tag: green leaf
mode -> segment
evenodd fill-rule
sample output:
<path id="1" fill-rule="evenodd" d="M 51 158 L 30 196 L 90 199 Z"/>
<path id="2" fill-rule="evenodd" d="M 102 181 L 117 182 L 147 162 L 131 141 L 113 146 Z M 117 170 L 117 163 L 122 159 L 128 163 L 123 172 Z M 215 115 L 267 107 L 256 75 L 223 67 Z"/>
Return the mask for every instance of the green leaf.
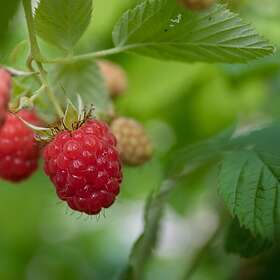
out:
<path id="1" fill-rule="evenodd" d="M 143 232 L 137 240 L 134 245 L 130 254 L 128 266 L 122 274 L 119 279 L 124 280 L 138 280 L 142 279 L 146 263 L 147 263 L 152 254 L 152 252 L 156 245 L 158 238 L 159 231 L 160 227 L 160 222 L 162 217 L 165 204 L 169 194 L 172 189 L 174 185 L 174 181 L 167 180 L 162 183 L 160 190 L 157 194 L 153 193 L 148 197 L 145 209 L 144 218 L 144 228 Z"/>
<path id="2" fill-rule="evenodd" d="M 0 0 L 0 37 L 1 37 L 0 41 L 0 45 L 2 45 L 4 41 L 5 37 L 5 36 L 7 33 L 9 23 L 12 18 L 17 10 L 19 2 L 21 1 L 17 0 L 12 0 L 6 1 L 4 0 Z"/>
<path id="3" fill-rule="evenodd" d="M 248 24 L 243 22 L 238 16 L 227 9 L 222 5 L 218 4 L 203 12 L 192 12 L 180 6 L 173 0 L 146 0 L 124 14 L 115 27 L 113 33 L 113 40 L 116 47 L 123 48 L 132 52 L 160 59 L 190 62 L 200 61 L 209 62 L 243 63 L 273 53 L 274 48 L 265 40 Z"/>
<path id="4" fill-rule="evenodd" d="M 56 93 L 60 99 L 62 104 L 65 104 L 66 96 L 72 101 L 77 100 L 77 95 L 79 95 L 83 101 L 87 106 L 93 105 L 97 113 L 105 113 L 111 110 L 112 105 L 109 96 L 108 92 L 98 66 L 95 62 L 89 61 L 79 62 L 68 64 L 60 65 L 56 66 L 53 72 L 52 82 L 55 88 Z"/>
<path id="5" fill-rule="evenodd" d="M 72 102 L 72 101 L 68 99 L 67 104 L 67 106 L 64 114 L 63 123 L 65 127 L 69 130 L 73 130 L 73 124 L 78 122 L 79 118 L 79 112 L 78 110 Z"/>
<path id="6" fill-rule="evenodd" d="M 279 72 L 280 68 L 280 52 L 278 49 L 273 56 L 264 57 L 263 59 L 260 59 L 252 62 L 248 64 L 237 64 L 231 65 L 229 64 L 221 65 L 221 67 L 226 74 L 228 76 L 234 81 L 239 81 L 237 82 L 245 81 L 246 79 L 254 77 L 254 78 L 259 77 L 263 78 L 266 77 L 270 77 L 274 74 Z"/>
<path id="7" fill-rule="evenodd" d="M 215 136 L 200 143 L 192 145 L 188 147 L 182 149 L 176 152 L 172 152 L 172 157 L 169 161 L 170 163 L 167 168 L 169 172 L 169 177 L 173 177 L 184 176 L 195 170 L 199 167 L 211 161 L 219 159 L 223 154 L 224 151 L 228 149 L 231 143 L 231 139 L 236 128 L 235 124 L 234 126 L 230 127 L 224 131 Z"/>
<path id="8" fill-rule="evenodd" d="M 230 225 L 228 229 L 225 241 L 225 248 L 228 253 L 238 254 L 242 257 L 248 258 L 256 256 L 271 248 L 272 244 L 270 242 L 258 237 L 252 235 L 250 231 L 240 226 L 237 220 L 235 218 Z"/>
<path id="9" fill-rule="evenodd" d="M 37 32 L 40 37 L 46 41 L 59 47 L 63 49 L 72 49 L 78 41 L 88 26 L 90 22 L 92 10 L 92 0 L 41 0 L 35 14 L 35 23 Z"/>
<path id="10" fill-rule="evenodd" d="M 7 30 L 8 24 L 12 17 L 16 11 L 19 3 L 19 0 L 9 0 L 11 1 L 0 0 L 0 34 L 1 34 Z"/>
<path id="11" fill-rule="evenodd" d="M 221 165 L 221 169 L 219 175 L 219 193 L 223 198 L 226 205 L 232 215 L 238 218 L 240 225 L 250 230 L 253 235 L 258 236 L 264 239 L 273 240 L 279 239 L 280 229 L 280 193 L 279 189 L 280 185 L 280 158 L 279 149 L 273 154 L 255 149 L 255 150 L 234 151 L 226 155 Z"/>
<path id="12" fill-rule="evenodd" d="M 273 121 L 275 122 L 265 123 L 261 124 L 260 126 L 250 130 L 250 124 L 247 128 L 247 134 L 246 131 L 246 127 L 244 133 L 232 139 L 233 145 L 237 147 L 244 148 L 253 147 L 259 151 L 265 151 L 269 153 L 275 153 L 279 154 L 279 143 L 278 139 L 280 138 L 280 121 Z"/>

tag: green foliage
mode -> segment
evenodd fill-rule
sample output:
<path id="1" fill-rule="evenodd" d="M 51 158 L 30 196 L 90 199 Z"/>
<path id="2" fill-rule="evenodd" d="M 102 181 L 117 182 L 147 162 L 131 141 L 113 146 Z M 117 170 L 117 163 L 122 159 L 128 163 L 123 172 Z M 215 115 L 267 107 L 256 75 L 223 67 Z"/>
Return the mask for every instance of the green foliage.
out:
<path id="1" fill-rule="evenodd" d="M 277 48 L 277 52 L 272 56 L 265 57 L 265 58 L 254 61 L 249 64 L 224 65 L 221 66 L 225 71 L 229 77 L 235 81 L 239 81 L 238 82 L 246 80 L 247 78 L 256 77 L 268 77 L 272 74 L 277 73 L 280 69 L 280 52 Z"/>
<path id="2" fill-rule="evenodd" d="M 224 151 L 229 148 L 231 138 L 234 132 L 236 127 L 232 126 L 221 133 L 209 139 L 197 144 L 192 145 L 188 147 L 181 149 L 173 154 L 167 169 L 169 170 L 169 176 L 172 177 L 184 176 L 195 170 L 202 165 L 211 161 L 216 160 L 221 157 Z"/>
<path id="3" fill-rule="evenodd" d="M 115 27 L 113 34 L 113 40 L 116 47 L 124 47 L 131 52 L 161 59 L 191 62 L 197 61 L 212 62 L 243 63 L 272 53 L 273 47 L 268 42 L 258 35 L 254 29 L 244 22 L 235 14 L 226 9 L 224 5 L 216 5 L 212 8 L 204 12 L 192 12 L 185 10 L 181 7 L 173 0 L 146 0 L 124 14 Z"/>
<path id="4" fill-rule="evenodd" d="M 143 275 L 145 266 L 151 256 L 152 252 L 156 245 L 160 228 L 160 222 L 162 217 L 165 204 L 170 192 L 174 185 L 174 181 L 166 180 L 162 184 L 158 193 L 156 194 L 152 193 L 148 198 L 146 204 L 144 216 L 144 229 L 142 233 L 139 238 L 135 242 L 130 255 L 129 259 L 129 263 L 127 267 L 120 277 L 120 280 L 138 280 L 143 279 Z"/>
<path id="5" fill-rule="evenodd" d="M 136 241 L 132 249 L 128 265 L 120 279 L 125 280 L 134 280 L 141 279 L 145 265 L 152 254 L 152 250 L 155 248 L 158 237 L 161 219 L 162 219 L 164 208 L 170 193 L 176 185 L 178 179 L 198 169 L 202 165 L 221 156 L 222 152 L 228 147 L 235 128 L 235 126 L 228 129 L 222 133 L 211 139 L 196 145 L 191 146 L 178 151 L 173 154 L 167 169 L 171 168 L 171 170 L 168 174 L 168 179 L 163 182 L 157 194 L 153 194 L 147 199 L 144 217 L 145 224 L 143 233 L 140 236 Z"/>
<path id="6" fill-rule="evenodd" d="M 228 253 L 238 254 L 242 257 L 248 258 L 256 256 L 270 248 L 271 248 L 271 243 L 265 240 L 258 237 L 253 236 L 250 231 L 246 229 L 241 227 L 236 219 L 233 220 L 228 229 L 226 238 L 225 243 L 225 248 Z"/>
<path id="7" fill-rule="evenodd" d="M 164 209 L 169 197 L 179 179 L 184 179 L 192 187 L 198 187 L 191 181 L 191 176 L 198 176 L 204 186 L 205 174 L 221 159 L 219 178 L 219 191 L 228 209 L 235 219 L 229 230 L 226 242 L 226 251 L 248 257 L 258 255 L 278 239 L 280 215 L 279 200 L 280 157 L 278 145 L 280 134 L 279 124 L 236 137 L 234 126 L 208 140 L 190 146 L 189 143 L 198 142 L 200 137 L 213 132 L 212 125 L 219 116 L 223 125 L 235 117 L 244 97 L 255 112 L 256 96 L 260 92 L 265 96 L 264 73 L 268 78 L 279 71 L 279 52 L 274 56 L 266 57 L 275 49 L 236 14 L 232 13 L 223 5 L 218 4 L 205 11 L 193 12 L 179 6 L 175 0 L 125 0 L 120 4 L 106 3 L 102 0 L 95 7 L 110 8 L 94 19 L 94 30 L 98 29 L 101 36 L 109 39 L 111 35 L 104 32 L 113 22 L 119 11 L 139 3 L 123 15 L 113 30 L 114 49 L 109 42 L 105 51 L 94 52 L 92 48 L 99 46 L 106 47 L 100 40 L 93 43 L 91 31 L 79 47 L 77 56 L 73 50 L 91 22 L 92 0 L 41 0 L 33 18 L 31 8 L 31 0 L 24 0 L 29 36 L 29 44 L 19 43 L 11 55 L 14 65 L 20 55 L 24 61 L 19 67 L 25 67 L 25 59 L 29 55 L 30 72 L 34 66 L 37 79 L 22 77 L 15 78 L 13 91 L 18 96 L 24 95 L 30 97 L 36 90 L 35 108 L 40 113 L 46 113 L 44 120 L 48 122 L 52 110 L 56 109 L 58 115 L 67 107 L 66 99 L 74 101 L 79 94 L 87 105 L 94 104 L 97 113 L 108 113 L 113 107 L 97 64 L 91 59 L 127 51 L 148 57 L 125 61 L 128 72 L 132 97 L 123 97 L 123 112 L 127 115 L 138 115 L 142 118 L 159 117 L 157 112 L 164 112 L 160 115 L 167 125 L 170 119 L 176 135 L 180 140 L 175 144 L 184 146 L 167 159 L 156 155 L 153 163 L 143 168 L 125 172 L 125 183 L 130 193 L 146 192 L 147 186 L 159 185 L 158 181 L 163 182 L 159 190 L 151 194 L 147 201 L 144 216 L 144 229 L 132 248 L 128 264 L 120 278 L 132 280 L 143 279 L 147 264 L 151 259 L 159 238 Z M 92 246 L 86 245 L 81 255 L 87 259 L 86 250 L 96 252 L 97 245 L 107 258 L 104 265 L 106 273 L 109 266 L 107 261 L 113 254 L 107 252 L 113 248 L 118 251 L 116 267 L 120 267 L 120 255 L 125 258 L 126 250 L 119 250 L 110 242 L 101 242 Z M 259 58 L 265 57 L 249 65 L 206 66 L 202 64 L 191 66 L 153 62 L 149 58 L 187 62 L 211 62 L 242 63 Z M 5 9 L 0 8 L 0 32 L 7 28 L 8 21 L 15 10 L 17 0 L 5 2 Z M 262 17 L 255 14 L 253 1 L 247 8 L 251 11 L 251 21 L 256 23 L 257 30 L 270 31 L 271 24 L 262 29 Z M 66 127 L 70 128 L 73 121 L 78 115 L 69 103 L 65 119 Z M 34 257 L 28 257 L 26 262 L 34 266 L 41 276 L 40 266 L 45 267 L 45 258 L 38 262 L 38 257 L 34 252 Z M 90 271 L 89 279 L 98 277 L 94 269 L 97 265 L 93 257 L 88 268 L 81 267 L 81 271 Z M 190 205 L 192 193 L 180 193 L 183 203 Z M 45 41 L 63 50 L 53 49 L 36 39 L 36 33 Z M 34 196 L 36 214 L 45 209 Z M 49 227 L 49 211 L 47 211 L 48 220 L 43 219 L 42 232 Z M 14 195 L 11 190 L 10 203 L 4 204 L 3 209 L 13 205 Z M 75 277 L 69 268 L 62 278 Z M 70 239 L 69 244 L 76 250 L 82 248 Z M 272 20 L 277 32 L 279 21 L 277 16 Z M 69 233 L 65 228 L 53 231 L 56 238 L 58 232 Z M 60 54 L 67 52 L 66 57 L 50 58 Z M 224 114 L 220 115 L 214 111 L 222 107 Z M 89 239 L 96 240 L 92 236 L 92 229 L 90 225 Z M 60 239 L 53 247 L 58 247 L 64 241 Z M 22 37 L 11 40 L 17 42 L 27 39 Z M 82 53 L 83 48 L 90 48 L 90 53 Z M 166 174 L 162 174 L 162 166 L 166 166 Z M 251 93 L 242 98 L 243 91 Z M 23 271 L 29 271 L 32 275 L 32 266 Z M 60 267 L 60 263 L 54 260 L 55 266 Z M 61 106 L 61 111 L 56 108 L 58 102 Z M 124 197 L 124 185 L 120 196 Z M 66 220 L 63 215 L 59 224 Z M 104 233 L 101 229 L 100 234 L 104 240 Z M 116 239 L 115 230 L 110 230 Z M 47 240 L 47 249 L 52 241 Z M 69 254 L 70 261 L 76 258 Z M 163 140 L 161 135 L 155 142 Z M 53 216 L 57 217 L 56 206 Z M 50 279 L 56 276 L 46 274 Z M 38 239 L 38 247 L 43 242 Z M 202 128 L 201 119 L 205 124 Z M 51 235 L 47 232 L 46 239 Z M 54 67 L 45 64 L 55 64 Z"/>
<path id="8" fill-rule="evenodd" d="M 167 168 L 172 168 L 168 175 L 171 179 L 164 181 L 156 195 L 151 195 L 147 200 L 144 217 L 145 225 L 143 233 L 140 236 L 135 243 L 131 252 L 128 266 L 123 274 L 122 274 L 120 279 L 127 280 L 134 280 L 141 279 L 145 265 L 150 257 L 155 246 L 158 238 L 160 223 L 160 221 L 163 215 L 163 210 L 170 193 L 177 183 L 177 180 L 184 176 L 188 175 L 192 172 L 196 170 L 202 165 L 210 161 L 218 158 L 226 148 L 229 148 L 231 138 L 235 129 L 235 125 L 213 138 L 202 143 L 185 148 L 174 153 Z"/>
<path id="9" fill-rule="evenodd" d="M 262 128 L 238 137 L 232 139 L 232 151 L 224 156 L 221 166 L 219 176 L 219 192 L 224 200 L 225 204 L 233 216 L 237 217 L 241 226 L 250 230 L 253 235 L 265 239 L 278 242 L 279 238 L 280 208 L 279 209 L 280 160 L 279 147 L 280 127 L 278 121 Z"/>
<path id="10" fill-rule="evenodd" d="M 41 0 L 35 14 L 35 20 L 36 28 L 38 35 L 46 41 L 59 47 L 63 49 L 72 49 L 80 38 L 88 26 L 90 22 L 92 10 L 92 0 Z"/>
<path id="11" fill-rule="evenodd" d="M 77 95 L 80 95 L 84 103 L 88 106 L 93 105 L 98 113 L 107 111 L 111 109 L 111 102 L 109 98 L 109 95 L 102 76 L 100 72 L 97 64 L 91 61 L 84 62 L 78 62 L 69 64 L 59 65 L 56 66 L 53 72 L 53 84 L 55 88 L 56 93 L 60 96 L 62 103 L 65 99 L 65 93 L 72 101 L 77 99 Z"/>
<path id="12" fill-rule="evenodd" d="M 280 198 L 278 190 L 280 186 L 279 177 L 279 155 L 268 154 L 254 150 L 238 150 L 226 155 L 222 163 L 219 175 L 219 191 L 232 215 L 237 217 L 241 225 L 250 230 L 254 235 L 258 235 L 262 238 L 272 240 L 278 239 L 279 235 L 279 227 L 280 215 L 279 200 Z"/>
<path id="13" fill-rule="evenodd" d="M 0 0 L 0 35 L 3 36 L 3 32 L 5 34 L 7 30 L 9 21 L 10 21 L 16 10 L 18 6 L 19 2 L 19 0 L 9 0 L 11 1 Z M 1 41 L 0 39 L 0 45 L 2 42 Z"/>

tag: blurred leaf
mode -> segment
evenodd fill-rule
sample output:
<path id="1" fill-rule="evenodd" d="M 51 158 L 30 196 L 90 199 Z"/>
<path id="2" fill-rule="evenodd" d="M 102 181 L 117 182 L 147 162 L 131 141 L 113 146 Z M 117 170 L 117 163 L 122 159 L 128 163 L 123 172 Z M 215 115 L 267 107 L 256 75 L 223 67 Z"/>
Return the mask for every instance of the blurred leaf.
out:
<path id="1" fill-rule="evenodd" d="M 279 17 L 280 19 L 280 2 L 276 0 L 265 0 L 267 1 L 259 0 L 251 1 L 245 0 L 241 10 L 242 16 L 249 22 L 254 22 L 254 25 L 259 32 L 266 35 L 267 38 L 272 41 L 279 46 L 280 40 Z"/>
<path id="2" fill-rule="evenodd" d="M 194 145 L 192 147 L 181 150 L 173 154 L 170 165 L 168 166 L 171 170 L 167 175 L 168 178 L 176 179 L 176 181 L 166 181 L 160 189 L 159 194 L 147 200 L 145 215 L 145 227 L 144 232 L 135 243 L 130 258 L 130 264 L 121 279 L 139 279 L 137 278 L 133 278 L 133 271 L 139 269 L 141 272 L 145 263 L 145 259 L 147 258 L 151 255 L 151 246 L 153 247 L 156 242 L 156 237 L 157 233 L 153 233 L 153 230 L 158 228 L 162 214 L 160 212 L 166 202 L 167 197 L 171 191 L 172 187 L 176 184 L 176 188 L 179 178 L 188 174 L 193 171 L 197 170 L 201 165 L 206 163 L 215 158 L 224 151 L 222 147 L 226 148 L 230 143 L 231 136 L 235 130 L 235 126 L 228 129 L 217 136 L 200 144 Z M 148 257 L 144 257 L 142 256 L 147 254 Z M 149 215 L 153 215 L 150 219 Z M 134 275 L 138 275 L 136 271 Z"/>
<path id="3" fill-rule="evenodd" d="M 16 11 L 19 3 L 21 1 L 17 0 L 10 0 L 8 1 L 4 0 L 0 0 L 0 35 L 3 40 L 3 34 L 5 34 L 8 28 L 8 24 L 11 19 Z M 0 42 L 1 45 L 2 41 L 2 39 Z"/>
<path id="4" fill-rule="evenodd" d="M 135 200 L 144 199 L 147 197 L 147 193 L 150 193 L 155 187 L 160 185 L 163 179 L 163 168 L 159 159 L 155 157 L 152 160 L 145 164 L 136 168 L 134 167 L 125 166 L 123 170 L 122 194 L 122 197 L 126 199 L 133 199 Z M 133 181 L 133 188 L 130 187 Z"/>
<path id="5" fill-rule="evenodd" d="M 255 30 L 243 21 L 235 14 L 226 9 L 224 5 L 217 5 L 204 12 L 191 12 L 182 8 L 173 0 L 146 0 L 132 9 L 127 11 L 121 18 L 115 27 L 113 33 L 113 40 L 116 47 L 123 47 L 132 52 L 149 56 L 161 59 L 191 62 L 196 61 L 238 63 L 243 63 L 272 53 L 274 48 L 265 40 L 257 34 Z"/>
<path id="6" fill-rule="evenodd" d="M 92 10 L 92 0 L 41 0 L 35 14 L 35 23 L 38 35 L 43 39 L 48 42 L 57 46 L 64 49 L 72 49 L 77 42 L 80 38 L 88 26 L 90 22 Z"/>
<path id="7" fill-rule="evenodd" d="M 169 118 L 174 117 L 181 112 L 182 116 L 188 116 L 186 109 L 187 104 L 183 101 L 190 100 L 190 96 L 193 91 L 193 87 L 198 79 L 201 85 L 203 80 L 205 80 L 206 74 L 214 68 L 214 65 L 198 64 L 193 65 L 184 63 L 180 63 L 169 61 L 167 66 L 165 61 L 157 60 L 141 56 L 133 56 L 124 55 L 128 62 L 126 67 L 128 76 L 129 84 L 127 95 L 119 100 L 118 104 L 123 113 L 146 120 L 158 117 L 158 111 L 163 118 L 166 114 L 170 114 Z M 178 104 L 182 107 L 182 111 L 175 107 L 175 101 L 182 102 Z M 179 98 L 186 98 L 183 100 L 178 101 Z"/>
<path id="8" fill-rule="evenodd" d="M 170 177 L 175 177 L 187 175 L 190 172 L 195 170 L 202 165 L 208 163 L 212 160 L 219 158 L 226 149 L 229 148 L 230 140 L 234 132 L 236 127 L 232 126 L 221 133 L 207 140 L 197 144 L 192 145 L 186 148 L 184 148 L 172 154 L 172 158 L 168 167 Z"/>
<path id="9" fill-rule="evenodd" d="M 77 100 L 77 95 L 80 95 L 85 104 L 90 105 L 94 105 L 97 112 L 106 112 L 111 109 L 111 101 L 102 76 L 96 63 L 89 61 L 84 62 L 78 62 L 70 64 L 60 65 L 56 66 L 53 75 L 53 84 L 57 93 L 61 99 L 64 105 L 65 103 L 65 94 L 71 101 Z"/>
<path id="10" fill-rule="evenodd" d="M 125 280 L 138 280 L 142 279 L 144 271 L 145 265 L 148 261 L 151 256 L 152 252 L 156 245 L 158 239 L 158 235 L 160 227 L 160 221 L 163 215 L 163 212 L 166 201 L 171 190 L 174 185 L 174 181 L 167 180 L 163 182 L 159 191 L 157 194 L 152 193 L 148 198 L 146 204 L 144 216 L 144 230 L 133 246 L 129 260 L 129 263 L 123 274 L 120 277 L 120 279 Z"/>
<path id="11" fill-rule="evenodd" d="M 238 223 L 237 219 L 233 220 L 228 229 L 228 230 L 225 242 L 225 248 L 228 253 L 238 254 L 242 257 L 249 258 L 258 255 L 268 249 L 273 245 L 269 242 L 258 237 L 253 236 L 250 231 L 244 228 L 240 227 L 239 223 Z"/>
<path id="12" fill-rule="evenodd" d="M 14 66 L 20 65 L 19 61 L 26 57 L 29 50 L 29 44 L 27 39 L 20 41 L 14 48 L 11 52 L 9 56 L 9 59 Z"/>
<path id="13" fill-rule="evenodd" d="M 258 61 L 253 61 L 247 64 L 225 65 L 221 66 L 227 75 L 235 81 L 243 81 L 251 77 L 269 77 L 273 74 L 277 73 L 280 69 L 280 52 L 278 49 L 277 52 L 272 56 L 266 57 L 262 59 L 256 60 Z"/>
<path id="14" fill-rule="evenodd" d="M 280 193 L 278 190 L 280 186 L 280 157 L 279 153 L 270 154 L 254 150 L 246 150 L 242 151 L 238 150 L 230 153 L 226 155 L 222 163 L 219 175 L 219 192 L 223 198 L 226 205 L 232 215 L 237 217 L 241 226 L 247 228 L 255 235 L 268 240 L 277 240 L 279 237 L 280 227 L 279 229 L 280 215 Z"/>

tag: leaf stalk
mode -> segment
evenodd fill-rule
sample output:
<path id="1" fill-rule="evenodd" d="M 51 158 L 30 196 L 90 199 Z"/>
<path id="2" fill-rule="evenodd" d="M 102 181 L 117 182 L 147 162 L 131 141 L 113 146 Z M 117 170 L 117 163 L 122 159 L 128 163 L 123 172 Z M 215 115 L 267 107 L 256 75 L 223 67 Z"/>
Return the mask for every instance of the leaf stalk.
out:
<path id="1" fill-rule="evenodd" d="M 50 100 L 53 104 L 59 117 L 63 117 L 63 112 L 57 99 L 52 91 L 47 79 L 47 73 L 44 69 L 42 63 L 44 60 L 41 54 L 39 46 L 37 41 L 36 34 L 34 26 L 34 22 L 32 13 L 32 9 L 31 0 L 23 0 L 24 11 L 27 24 L 29 37 L 30 45 L 31 56 L 29 57 L 27 62 L 31 69 L 32 67 L 32 62 L 34 59 L 39 70 L 39 78 L 42 84 L 45 88 L 47 93 Z"/>

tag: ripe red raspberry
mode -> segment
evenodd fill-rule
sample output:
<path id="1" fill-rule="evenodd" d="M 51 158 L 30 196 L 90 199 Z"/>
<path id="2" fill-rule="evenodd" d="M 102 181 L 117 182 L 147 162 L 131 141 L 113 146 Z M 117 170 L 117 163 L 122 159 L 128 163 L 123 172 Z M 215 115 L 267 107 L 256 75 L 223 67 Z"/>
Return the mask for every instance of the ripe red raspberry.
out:
<path id="1" fill-rule="evenodd" d="M 0 106 L 0 128 L 1 128 L 5 121 L 6 115 L 6 109 L 2 106 Z"/>
<path id="2" fill-rule="evenodd" d="M 24 124 L 17 116 L 10 113 L 7 113 L 5 122 L 0 131 L 0 178 L 14 182 L 18 182 L 28 178 L 37 168 L 40 151 L 39 152 L 39 147 L 34 137 L 33 131 Z M 30 123 L 37 124 L 38 120 L 34 112 L 32 112 L 25 110 L 23 110 L 16 114 Z"/>
<path id="3" fill-rule="evenodd" d="M 67 131 L 59 132 L 51 142 L 44 148 L 45 171 L 55 185 L 59 198 L 67 202 L 70 208 L 91 215 L 98 214 L 102 208 L 107 208 L 111 206 L 119 192 L 119 189 L 122 178 L 121 164 L 119 154 L 116 148 L 116 140 L 109 130 L 108 124 L 95 120 L 87 120 L 81 127 L 73 131 Z"/>
<path id="4" fill-rule="evenodd" d="M 11 77 L 9 73 L 5 70 L 4 69 L 0 69 L 0 125 L 3 125 L 5 118 L 9 100 L 10 100 L 10 95 L 11 81 Z"/>

